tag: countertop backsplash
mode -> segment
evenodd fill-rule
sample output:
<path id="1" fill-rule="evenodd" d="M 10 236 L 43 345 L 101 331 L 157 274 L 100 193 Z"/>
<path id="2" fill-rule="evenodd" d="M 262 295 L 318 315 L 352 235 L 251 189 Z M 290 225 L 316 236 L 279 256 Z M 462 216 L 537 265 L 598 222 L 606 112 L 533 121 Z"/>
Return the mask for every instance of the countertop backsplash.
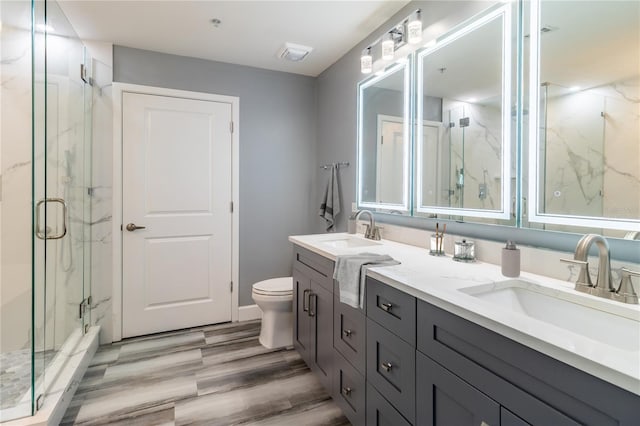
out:
<path id="1" fill-rule="evenodd" d="M 560 262 L 560 258 L 573 258 L 574 253 L 523 246 L 514 240 L 521 252 L 521 270 L 565 281 L 576 282 L 579 272 L 579 266 Z M 430 235 L 434 231 L 385 224 L 380 224 L 382 238 L 388 240 L 428 249 Z M 475 254 L 478 261 L 501 265 L 501 250 L 507 242 L 498 242 L 474 238 L 468 238 L 475 242 Z M 611 260 L 611 266 L 613 279 L 616 286 L 620 284 L 620 268 L 625 267 L 640 272 L 640 264 Z M 449 234 L 445 234 L 444 243 L 444 249 L 446 254 L 453 254 L 454 242 L 462 240 L 465 236 Z M 589 259 L 589 267 L 593 280 L 597 276 L 598 258 L 592 255 Z M 365 221 L 358 221 L 358 233 L 363 233 Z M 634 278 L 634 285 L 636 292 L 640 294 L 640 285 Z"/>

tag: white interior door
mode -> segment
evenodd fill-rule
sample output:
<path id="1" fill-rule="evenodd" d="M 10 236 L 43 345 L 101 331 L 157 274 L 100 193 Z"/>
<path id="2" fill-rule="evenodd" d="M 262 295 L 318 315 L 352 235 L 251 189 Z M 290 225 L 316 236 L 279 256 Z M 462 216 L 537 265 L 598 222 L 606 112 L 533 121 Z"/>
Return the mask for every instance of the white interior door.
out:
<path id="1" fill-rule="evenodd" d="M 231 103 L 226 103 L 124 92 L 122 96 L 123 114 L 123 319 L 123 337 L 128 337 L 231 320 L 232 295 L 231 290 L 232 216 L 230 208 L 232 197 L 232 174 Z"/>

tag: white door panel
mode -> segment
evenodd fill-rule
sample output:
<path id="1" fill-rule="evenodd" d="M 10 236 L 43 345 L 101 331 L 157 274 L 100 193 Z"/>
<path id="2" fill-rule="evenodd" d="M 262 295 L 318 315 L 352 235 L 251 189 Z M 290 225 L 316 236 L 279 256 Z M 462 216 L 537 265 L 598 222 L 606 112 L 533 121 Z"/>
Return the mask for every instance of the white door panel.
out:
<path id="1" fill-rule="evenodd" d="M 231 190 L 231 105 L 227 103 L 129 93 L 123 93 L 123 222 L 146 227 L 132 232 L 123 229 L 123 337 L 145 334 L 231 320 Z"/>

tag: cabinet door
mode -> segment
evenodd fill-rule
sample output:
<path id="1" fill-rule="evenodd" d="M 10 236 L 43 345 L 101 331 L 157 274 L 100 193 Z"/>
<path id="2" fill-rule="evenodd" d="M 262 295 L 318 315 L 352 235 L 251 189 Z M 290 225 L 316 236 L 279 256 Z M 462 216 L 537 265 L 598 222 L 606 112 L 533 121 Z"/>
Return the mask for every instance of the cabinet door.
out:
<path id="1" fill-rule="evenodd" d="M 333 295 L 329 292 L 319 283 L 312 279 L 310 283 L 309 312 L 311 319 L 311 352 L 313 360 L 310 366 L 318 375 L 320 381 L 328 392 L 332 392 L 332 384 L 334 357 L 333 340 Z"/>
<path id="2" fill-rule="evenodd" d="M 382 395 L 380 395 L 374 387 L 367 383 L 366 406 L 366 426 L 412 426 Z"/>
<path id="3" fill-rule="evenodd" d="M 310 279 L 298 270 L 293 268 L 293 285 L 294 283 L 293 294 L 294 298 L 293 309 L 294 324 L 293 325 L 293 338 L 294 346 L 306 363 L 310 366 L 312 361 L 311 352 L 311 319 L 309 315 L 308 310 L 310 291 Z"/>
<path id="4" fill-rule="evenodd" d="M 417 425 L 440 426 L 498 426 L 500 422 L 500 405 L 458 377 L 424 355 L 417 351 L 416 357 L 417 389 Z"/>
<path id="5" fill-rule="evenodd" d="M 365 389 L 365 377 L 360 373 L 337 351 L 334 355 L 334 378 L 333 385 L 334 389 L 333 396 L 335 401 L 349 420 L 353 426 L 365 426 L 365 398 L 366 394 Z"/>

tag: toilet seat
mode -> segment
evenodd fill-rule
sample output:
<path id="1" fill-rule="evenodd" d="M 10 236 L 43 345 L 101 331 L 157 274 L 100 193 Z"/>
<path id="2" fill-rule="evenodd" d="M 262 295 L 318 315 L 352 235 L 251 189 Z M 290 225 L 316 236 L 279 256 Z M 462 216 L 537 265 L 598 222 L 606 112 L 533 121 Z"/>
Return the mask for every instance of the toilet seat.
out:
<path id="1" fill-rule="evenodd" d="M 254 294 L 266 296 L 283 296 L 292 295 L 293 291 L 293 282 L 292 277 L 285 277 L 281 278 L 276 278 L 258 282 L 252 285 L 252 291 Z"/>

